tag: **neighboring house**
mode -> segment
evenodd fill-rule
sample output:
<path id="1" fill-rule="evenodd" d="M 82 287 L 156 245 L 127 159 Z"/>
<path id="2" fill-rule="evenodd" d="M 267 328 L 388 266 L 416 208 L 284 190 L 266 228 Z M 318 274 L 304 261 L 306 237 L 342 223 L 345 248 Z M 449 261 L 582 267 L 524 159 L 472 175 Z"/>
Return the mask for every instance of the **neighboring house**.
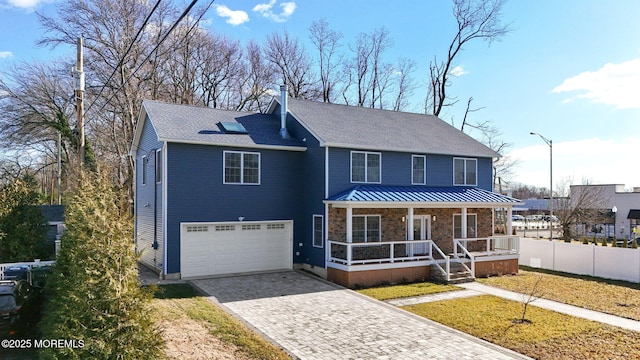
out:
<path id="1" fill-rule="evenodd" d="M 65 222 L 64 209 L 64 205 L 41 205 L 40 208 L 47 223 L 48 227 L 46 238 L 46 246 L 50 249 L 52 254 L 57 254 L 60 246 L 60 241 L 65 229 L 64 220 Z"/>
<path id="2" fill-rule="evenodd" d="M 517 272 L 519 239 L 514 236 L 496 236 L 494 209 L 507 209 L 507 235 L 512 233 L 510 221 L 513 206 L 520 204 L 518 200 L 492 192 L 492 161 L 498 154 L 434 116 L 298 100 L 287 99 L 286 89 L 281 89 L 281 97 L 273 99 L 266 114 L 248 113 L 148 101 L 143 102 L 131 152 L 136 164 L 135 227 L 137 249 L 142 252 L 142 262 L 168 278 L 186 278 L 291 268 L 302 268 L 346 286 L 370 285 L 387 282 L 410 281 L 435 277 L 450 281 L 456 272 L 470 277 Z"/>

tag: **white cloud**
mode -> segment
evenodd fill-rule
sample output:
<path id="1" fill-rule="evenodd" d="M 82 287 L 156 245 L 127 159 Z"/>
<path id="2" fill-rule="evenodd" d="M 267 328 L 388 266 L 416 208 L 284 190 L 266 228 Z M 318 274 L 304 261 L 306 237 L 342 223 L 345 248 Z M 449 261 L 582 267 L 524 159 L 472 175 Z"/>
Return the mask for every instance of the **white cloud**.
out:
<path id="1" fill-rule="evenodd" d="M 14 55 L 13 54 L 11 51 L 0 51 L 0 59 L 7 58 L 8 58 Z"/>
<path id="2" fill-rule="evenodd" d="M 283 2 L 278 5 L 283 10 L 278 14 L 274 13 L 272 10 L 275 4 L 276 4 L 276 0 L 270 0 L 269 3 L 262 3 L 255 6 L 252 10 L 261 14 L 265 17 L 276 22 L 286 22 L 296 9 L 296 2 Z"/>
<path id="3" fill-rule="evenodd" d="M 595 102 L 617 106 L 619 108 L 640 108 L 640 67 L 640 58 L 617 64 L 607 63 L 601 68 L 595 71 L 589 71 L 583 72 L 575 76 L 565 79 L 562 84 L 551 90 L 555 93 L 570 92 L 579 92 L 579 94 L 564 100 L 564 102 L 572 101 L 578 98 L 583 98 L 591 100 Z"/>
<path id="4" fill-rule="evenodd" d="M 249 21 L 249 16 L 245 11 L 239 10 L 230 10 L 227 6 L 223 5 L 216 5 L 216 12 L 218 16 L 225 18 L 227 23 L 235 26 L 242 24 Z"/>
<path id="5" fill-rule="evenodd" d="M 630 138 L 624 139 L 607 139 L 593 138 L 553 143 L 553 177 L 554 187 L 564 179 L 570 178 L 575 183 L 581 183 L 584 178 L 596 184 L 624 184 L 628 187 L 640 185 L 637 166 L 629 161 L 629 155 L 637 152 L 637 140 Z M 514 173 L 514 181 L 521 183 L 549 188 L 549 162 L 550 158 L 549 147 L 540 140 L 540 144 L 513 150 L 508 156 L 518 161 L 518 166 Z"/>
<path id="6" fill-rule="evenodd" d="M 51 0 L 7 0 L 6 3 L 10 6 L 20 8 L 27 10 L 32 10 L 42 3 L 45 3 L 53 1 Z"/>
<path id="7" fill-rule="evenodd" d="M 455 67 L 451 69 L 449 73 L 456 78 L 469 73 L 461 66 L 455 66 Z"/>

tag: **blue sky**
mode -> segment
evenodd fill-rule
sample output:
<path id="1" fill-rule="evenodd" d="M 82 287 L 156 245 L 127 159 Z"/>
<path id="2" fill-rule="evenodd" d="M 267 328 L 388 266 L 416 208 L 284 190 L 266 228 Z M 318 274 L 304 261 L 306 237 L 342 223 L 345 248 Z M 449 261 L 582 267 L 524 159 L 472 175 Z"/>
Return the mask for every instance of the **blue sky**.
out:
<path id="1" fill-rule="evenodd" d="M 539 137 L 528 133 L 537 132 L 552 140 L 554 145 L 554 183 L 570 178 L 575 184 L 587 179 L 593 183 L 617 183 L 640 187 L 640 81 L 640 0 L 540 0 L 536 1 L 510 0 L 504 7 L 503 21 L 511 24 L 512 31 L 500 41 L 490 44 L 475 42 L 467 46 L 456 64 L 461 74 L 454 78 L 448 92 L 460 98 L 460 105 L 441 114 L 441 118 L 458 126 L 468 97 L 474 97 L 474 105 L 483 109 L 472 114 L 471 121 L 489 121 L 501 130 L 503 139 L 512 144 L 509 155 L 519 160 L 513 181 L 538 186 L 549 187 L 549 148 Z M 332 29 L 343 33 L 344 44 L 353 43 L 357 34 L 385 26 L 395 43 L 385 56 L 387 61 L 395 62 L 400 55 L 417 61 L 417 69 L 413 76 L 418 87 L 414 92 L 413 111 L 419 111 L 424 100 L 429 61 L 436 55 L 442 57 L 456 29 L 449 0 L 411 0 L 399 1 L 357 0 L 292 1 L 270 0 L 217 0 L 207 15 L 207 27 L 243 42 L 253 39 L 262 42 L 266 34 L 284 29 L 308 44 L 308 29 L 312 21 L 325 18 Z M 20 0 L 0 0 L 0 68 L 17 61 L 45 60 L 62 55 L 74 57 L 74 49 L 59 48 L 55 51 L 34 47 L 42 32 L 32 11 L 52 12 L 56 1 Z"/>

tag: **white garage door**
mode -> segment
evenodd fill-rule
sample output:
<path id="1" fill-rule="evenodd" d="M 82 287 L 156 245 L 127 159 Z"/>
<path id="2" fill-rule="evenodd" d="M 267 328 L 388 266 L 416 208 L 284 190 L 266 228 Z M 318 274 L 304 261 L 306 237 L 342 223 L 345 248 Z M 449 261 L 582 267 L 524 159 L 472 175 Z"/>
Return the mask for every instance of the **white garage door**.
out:
<path id="1" fill-rule="evenodd" d="M 292 269 L 293 234 L 293 221 L 271 221 L 269 222 L 238 222 L 216 223 L 183 223 L 181 231 L 181 274 L 183 278 L 259 271 L 286 269 Z"/>

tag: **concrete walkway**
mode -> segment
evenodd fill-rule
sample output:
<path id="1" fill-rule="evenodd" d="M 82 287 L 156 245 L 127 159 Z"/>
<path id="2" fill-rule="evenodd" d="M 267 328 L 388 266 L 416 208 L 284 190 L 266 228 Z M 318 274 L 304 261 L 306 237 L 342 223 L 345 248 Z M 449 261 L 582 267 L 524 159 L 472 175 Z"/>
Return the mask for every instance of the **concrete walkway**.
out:
<path id="1" fill-rule="evenodd" d="M 300 272 L 288 271 L 283 272 L 197 280 L 190 281 L 193 285 L 210 295 L 210 299 L 235 315 L 296 357 L 303 360 L 362 359 L 529 359 L 527 357 L 410 313 L 391 305 L 373 299 L 336 285 Z"/>
<path id="2" fill-rule="evenodd" d="M 395 306 L 404 306 L 427 302 L 436 301 L 487 294 L 519 302 L 527 299 L 527 295 L 509 291 L 481 284 L 476 282 L 456 285 L 466 289 L 465 290 L 455 291 L 402 299 L 392 300 L 387 302 Z M 529 304 L 530 305 L 585 319 L 599 322 L 615 326 L 626 329 L 640 332 L 640 321 L 633 320 L 590 310 L 545 299 L 538 298 Z"/>

